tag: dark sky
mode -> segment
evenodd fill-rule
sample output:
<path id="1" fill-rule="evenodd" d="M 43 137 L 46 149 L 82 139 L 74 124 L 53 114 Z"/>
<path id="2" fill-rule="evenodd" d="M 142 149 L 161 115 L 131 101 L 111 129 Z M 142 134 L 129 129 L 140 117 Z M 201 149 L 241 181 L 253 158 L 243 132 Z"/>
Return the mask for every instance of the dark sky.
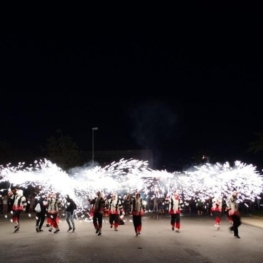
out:
<path id="1" fill-rule="evenodd" d="M 5 15 L 0 28 L 1 97 L 0 112 L 0 140 L 5 140 L 38 153 L 39 146 L 44 144 L 47 137 L 59 129 L 65 134 L 70 136 L 84 150 L 91 150 L 91 127 L 99 127 L 95 134 L 95 144 L 97 150 L 131 149 L 154 149 L 155 154 L 165 163 L 181 157 L 189 158 L 202 149 L 208 149 L 223 159 L 239 159 L 245 162 L 260 162 L 259 158 L 246 153 L 249 143 L 256 139 L 254 132 L 263 132 L 261 90 L 263 86 L 262 75 L 263 66 L 261 33 L 262 17 L 260 9 L 255 6 L 198 6 L 179 7 L 162 5 L 148 6 L 111 5 L 102 1 L 89 6 L 73 4 L 66 6 L 42 6 L 35 4 L 6 5 L 2 9 Z"/>

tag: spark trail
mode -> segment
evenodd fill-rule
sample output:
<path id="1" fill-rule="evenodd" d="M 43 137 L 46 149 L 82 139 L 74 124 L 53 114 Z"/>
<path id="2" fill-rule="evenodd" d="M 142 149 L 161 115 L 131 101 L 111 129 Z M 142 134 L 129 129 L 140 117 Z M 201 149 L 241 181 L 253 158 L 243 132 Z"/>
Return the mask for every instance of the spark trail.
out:
<path id="1" fill-rule="evenodd" d="M 191 198 L 205 200 L 218 194 L 225 198 L 229 196 L 236 189 L 239 193 L 239 201 L 249 200 L 254 201 L 263 190 L 263 176 L 257 171 L 255 166 L 236 161 L 232 167 L 227 162 L 223 164 L 206 164 L 194 167 L 185 171 L 170 173 L 164 170 L 153 170 L 148 167 L 148 162 L 132 159 L 127 160 L 122 159 L 118 162 L 114 162 L 105 167 L 98 166 L 91 168 L 76 168 L 67 173 L 55 164 L 45 159 L 43 160 L 35 161 L 33 165 L 26 167 L 24 163 L 20 163 L 16 166 L 0 166 L 0 182 L 7 182 L 14 187 L 28 188 L 30 185 L 39 189 L 39 195 L 54 192 L 58 193 L 63 198 L 68 194 L 76 201 L 80 211 L 85 210 L 85 206 L 87 199 L 95 196 L 96 191 L 101 190 L 106 195 L 116 192 L 120 195 L 138 192 L 142 193 L 145 197 L 149 197 L 154 194 L 161 196 L 167 196 L 176 191 L 184 197 L 185 202 Z"/>

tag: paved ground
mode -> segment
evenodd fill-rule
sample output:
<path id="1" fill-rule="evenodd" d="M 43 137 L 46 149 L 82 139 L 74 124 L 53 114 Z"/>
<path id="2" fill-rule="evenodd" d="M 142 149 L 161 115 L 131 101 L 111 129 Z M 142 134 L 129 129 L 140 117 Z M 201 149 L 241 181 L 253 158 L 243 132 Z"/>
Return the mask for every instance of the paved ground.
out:
<path id="1" fill-rule="evenodd" d="M 26 214 L 22 215 L 20 232 L 14 234 L 12 225 L 9 220 L 0 215 L 0 262 L 12 263 L 13 262 L 32 262 L 36 263 L 45 262 L 94 262 L 107 262 L 118 263 L 125 262 L 130 263 L 149 262 L 153 263 L 158 262 L 176 262 L 225 263 L 229 262 L 248 263 L 263 263 L 263 229 L 262 218 L 242 217 L 243 224 L 239 228 L 241 239 L 237 239 L 228 231 L 229 223 L 226 217 L 222 219 L 221 229 L 217 231 L 213 226 L 213 219 L 208 216 L 200 217 L 181 216 L 181 230 L 179 234 L 171 230 L 169 217 L 159 218 L 152 218 L 148 216 L 143 217 L 143 225 L 142 234 L 138 237 L 135 236 L 132 223 L 128 220 L 125 225 L 120 226 L 117 233 L 110 228 L 106 217 L 103 227 L 102 236 L 96 236 L 92 223 L 81 221 L 76 221 L 76 233 L 67 233 L 68 228 L 64 218 L 61 218 L 60 228 L 61 230 L 58 234 L 50 233 L 45 226 L 43 233 L 36 233 L 34 217 L 30 217 Z"/>

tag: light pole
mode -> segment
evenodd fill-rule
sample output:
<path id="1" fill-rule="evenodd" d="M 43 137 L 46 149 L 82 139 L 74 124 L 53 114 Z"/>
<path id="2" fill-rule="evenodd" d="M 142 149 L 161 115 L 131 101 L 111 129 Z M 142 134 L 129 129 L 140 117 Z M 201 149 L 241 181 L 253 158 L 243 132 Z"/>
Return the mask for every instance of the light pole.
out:
<path id="1" fill-rule="evenodd" d="M 93 127 L 92 130 L 92 168 L 94 165 L 94 131 L 98 130 L 98 127 Z"/>

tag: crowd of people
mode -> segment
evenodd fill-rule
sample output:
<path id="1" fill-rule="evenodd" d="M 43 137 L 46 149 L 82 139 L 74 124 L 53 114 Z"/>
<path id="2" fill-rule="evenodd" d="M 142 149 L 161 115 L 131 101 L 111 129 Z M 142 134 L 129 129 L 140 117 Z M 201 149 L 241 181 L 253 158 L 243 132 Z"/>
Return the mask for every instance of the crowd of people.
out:
<path id="1" fill-rule="evenodd" d="M 217 230 L 220 230 L 221 218 L 226 213 L 231 225 L 229 230 L 234 233 L 234 237 L 240 238 L 238 228 L 241 224 L 240 210 L 242 207 L 237 201 L 238 192 L 234 191 L 229 197 L 225 198 L 218 194 L 208 200 L 203 201 L 199 199 L 196 200 L 192 199 L 187 201 L 187 206 L 185 200 L 182 200 L 179 193 L 175 192 L 170 195 L 163 198 L 159 198 L 154 194 L 148 201 L 139 193 L 132 194 L 127 194 L 122 197 L 115 193 L 105 195 L 99 190 L 95 197 L 87 200 L 90 205 L 87 213 L 92 220 L 96 235 L 102 236 L 103 218 L 108 217 L 110 226 L 114 231 L 118 231 L 120 225 L 125 224 L 124 219 L 126 215 L 131 215 L 136 237 L 140 235 L 142 231 L 142 217 L 146 211 L 158 214 L 166 214 L 170 216 L 170 223 L 172 231 L 179 233 L 181 226 L 180 220 L 182 212 L 191 214 L 196 213 L 197 216 L 201 216 L 205 213 L 209 214 L 214 217 L 214 225 Z M 43 226 L 46 220 L 46 226 L 49 227 L 49 232 L 57 233 L 60 231 L 59 227 L 60 217 L 59 215 L 62 208 L 65 212 L 65 218 L 68 225 L 68 231 L 74 232 L 76 228 L 74 220 L 77 207 L 76 202 L 67 194 L 63 200 L 57 193 L 44 194 L 35 196 L 31 195 L 24 197 L 22 189 L 14 189 L 1 197 L 1 211 L 6 214 L 12 211 L 12 221 L 14 225 L 14 233 L 18 232 L 20 228 L 20 214 L 23 212 L 36 213 L 36 219 L 35 228 L 38 233 L 43 231 Z M 260 203 L 256 202 L 257 208 L 260 209 Z"/>

